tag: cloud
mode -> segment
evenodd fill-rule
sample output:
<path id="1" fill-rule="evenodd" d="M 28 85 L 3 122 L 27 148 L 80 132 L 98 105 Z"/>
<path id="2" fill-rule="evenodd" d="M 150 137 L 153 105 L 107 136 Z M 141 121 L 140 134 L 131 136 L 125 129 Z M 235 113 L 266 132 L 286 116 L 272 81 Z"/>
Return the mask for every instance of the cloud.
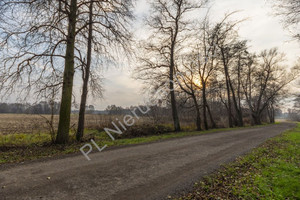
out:
<path id="1" fill-rule="evenodd" d="M 134 105 L 137 105 L 143 103 L 143 96 L 141 93 L 142 82 L 138 81 L 131 78 L 131 71 L 125 68 L 121 69 L 115 68 L 104 73 L 104 86 L 105 90 L 104 95 L 104 100 L 97 99 L 91 100 L 97 109 L 105 109 L 109 105 L 117 105 L 127 107 Z"/>
<path id="2" fill-rule="evenodd" d="M 296 61 L 299 54 L 299 45 L 295 42 L 288 42 L 290 39 L 289 33 L 283 29 L 279 19 L 273 16 L 272 15 L 272 8 L 265 1 L 259 0 L 217 0 L 213 1 L 210 13 L 214 22 L 224 17 L 225 14 L 237 10 L 241 11 L 233 16 L 232 20 L 249 19 L 242 23 L 240 29 L 240 34 L 243 39 L 250 40 L 251 51 L 256 51 L 258 52 L 270 48 L 277 47 L 287 55 L 288 62 L 291 66 Z M 104 108 L 108 105 L 114 104 L 124 106 L 136 105 L 143 102 L 143 96 L 141 93 L 142 83 L 131 78 L 131 74 L 129 69 L 126 68 L 122 69 L 113 69 L 104 74 L 105 80 L 105 100 L 101 101 L 97 101 L 97 108 Z M 138 0 L 135 13 L 137 17 L 137 21 L 135 24 L 135 36 L 142 38 L 148 33 L 143 26 L 143 18 L 149 11 L 149 5 L 146 0 Z M 203 14 L 207 11 L 203 9 L 200 13 L 195 13 L 195 15 L 203 16 Z"/>

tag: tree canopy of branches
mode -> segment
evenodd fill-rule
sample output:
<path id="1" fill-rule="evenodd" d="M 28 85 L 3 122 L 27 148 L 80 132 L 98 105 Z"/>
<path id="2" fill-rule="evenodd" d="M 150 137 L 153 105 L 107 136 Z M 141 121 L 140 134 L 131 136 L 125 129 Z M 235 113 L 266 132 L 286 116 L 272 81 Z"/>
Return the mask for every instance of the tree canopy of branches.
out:
<path id="1" fill-rule="evenodd" d="M 116 61 L 116 58 L 119 51 L 129 55 L 131 51 L 129 43 L 131 40 L 131 34 L 129 30 L 130 21 L 133 19 L 132 10 L 132 0 L 118 1 L 100 1 L 88 0 L 85 8 L 81 8 L 78 15 L 82 18 L 82 24 L 78 30 L 79 36 L 79 43 L 82 47 L 86 46 L 87 50 L 86 57 L 80 59 L 83 83 L 79 114 L 78 127 L 76 137 L 79 142 L 83 136 L 84 128 L 84 120 L 86 104 L 88 92 L 88 85 L 92 69 L 92 64 L 94 64 L 94 68 L 99 65 L 104 65 L 104 59 L 108 62 Z M 103 88 L 98 84 L 97 80 L 91 75 L 91 81 L 92 91 L 97 94 L 98 90 L 98 96 L 102 94 L 101 89 Z M 98 62 L 92 62 L 92 54 L 96 54 Z"/>
<path id="2" fill-rule="evenodd" d="M 174 124 L 174 128 L 176 131 L 180 131 L 180 126 L 176 102 L 174 82 L 175 69 L 184 44 L 188 37 L 188 30 L 191 24 L 191 23 L 187 18 L 188 13 L 198 8 L 201 8 L 207 1 L 200 1 L 196 2 L 191 0 L 153 0 L 152 5 L 151 16 L 147 19 L 147 24 L 152 34 L 142 45 L 144 48 L 143 56 L 140 58 L 141 64 L 137 71 L 139 72 L 139 78 L 144 80 L 156 89 L 156 90 L 164 84 L 162 83 L 169 83 L 170 99 L 172 110 L 172 115 Z"/>
<path id="3" fill-rule="evenodd" d="M 60 0 L 58 1 L 49 1 L 41 0 L 31 1 L 27 0 L 23 1 L 1 1 L 1 42 L 1 46 L 5 48 L 6 52 L 1 55 L 5 55 L 4 64 L 1 81 L 2 85 L 1 89 L 6 88 L 12 91 L 18 82 L 22 82 L 27 75 L 26 87 L 30 90 L 33 84 L 39 84 L 39 82 L 45 80 L 45 76 L 54 76 L 53 72 L 58 71 L 58 75 L 62 82 L 62 95 L 60 111 L 60 119 L 56 141 L 58 143 L 67 143 L 68 141 L 70 119 L 74 69 L 75 41 L 76 33 L 77 11 L 78 9 L 77 0 L 70 0 L 70 2 Z M 58 69 L 55 66 L 57 62 L 65 67 Z M 62 60 L 56 61 L 56 58 L 62 58 Z M 54 87 L 51 85 L 45 85 L 49 87 Z"/>
<path id="4" fill-rule="evenodd" d="M 276 0 L 272 2 L 274 4 L 276 15 L 283 17 L 283 22 L 285 26 L 286 27 L 290 27 L 293 33 L 294 38 L 296 38 L 299 42 L 300 40 L 300 32 L 299 28 L 300 18 L 300 4 L 299 0 Z"/>
<path id="5" fill-rule="evenodd" d="M 107 1 L 96 0 L 57 0 L 53 1 L 43 0 L 37 0 L 13 1 L 5 0 L 0 3 L 1 10 L 0 23 L 1 53 L 3 64 L 1 71 L 1 91 L 13 92 L 18 85 L 24 85 L 28 95 L 33 88 L 38 94 L 58 87 L 62 91 L 61 102 L 60 117 L 56 141 L 58 143 L 67 143 L 69 136 L 70 116 L 72 101 L 73 84 L 74 74 L 77 68 L 81 69 L 83 80 L 83 88 L 81 102 L 81 113 L 79 121 L 79 138 L 82 137 L 82 131 L 84 128 L 84 112 L 87 95 L 88 82 L 90 81 L 93 94 L 101 94 L 101 86 L 98 81 L 96 73 L 91 73 L 92 57 L 92 50 L 98 56 L 94 64 L 107 63 L 114 60 L 114 56 L 112 50 L 118 43 L 118 50 L 121 48 L 128 50 L 128 41 L 130 37 L 127 27 L 132 16 L 132 0 Z M 85 47 L 88 49 L 87 53 L 81 50 Z M 49 79 L 54 80 L 49 83 Z"/>
<path id="6" fill-rule="evenodd" d="M 276 105 L 286 91 L 287 85 L 299 75 L 299 71 L 294 69 L 290 72 L 287 71 L 284 62 L 284 55 L 275 48 L 263 51 L 257 55 L 249 52 L 247 41 L 241 40 L 238 34 L 237 27 L 240 21 L 230 21 L 229 18 L 234 12 L 225 16 L 221 21 L 214 24 L 209 22 L 208 16 L 200 25 L 200 28 L 191 35 L 195 45 L 189 45 L 189 51 L 185 56 L 181 56 L 181 62 L 178 62 L 176 68 L 179 87 L 187 96 L 186 104 L 190 105 L 190 98 L 195 109 L 196 117 L 196 125 L 198 130 L 202 129 L 202 125 L 205 129 L 216 126 L 214 116 L 216 108 L 210 109 L 209 102 L 217 106 L 216 102 L 222 102 L 226 109 L 229 127 L 238 126 L 244 126 L 245 116 L 249 116 L 253 124 L 261 124 L 263 116 L 268 116 L 270 122 L 274 123 Z M 203 121 L 199 110 L 200 106 L 202 111 Z M 210 124 L 208 123 L 206 111 L 210 119 Z M 178 98 L 183 98 L 184 96 L 178 94 Z"/>
<path id="7" fill-rule="evenodd" d="M 283 54 L 279 53 L 277 49 L 273 48 L 274 49 L 266 50 L 262 51 L 254 60 L 249 63 L 244 72 L 245 77 L 243 80 L 242 85 L 249 108 L 250 109 L 252 118 L 255 124 L 261 124 L 261 115 L 264 110 L 269 106 L 273 108 L 273 104 L 283 90 L 290 82 L 296 78 L 294 73 L 290 73 L 288 74 L 284 68 L 283 62 L 284 56 Z M 272 123 L 275 120 L 271 119 Z"/>

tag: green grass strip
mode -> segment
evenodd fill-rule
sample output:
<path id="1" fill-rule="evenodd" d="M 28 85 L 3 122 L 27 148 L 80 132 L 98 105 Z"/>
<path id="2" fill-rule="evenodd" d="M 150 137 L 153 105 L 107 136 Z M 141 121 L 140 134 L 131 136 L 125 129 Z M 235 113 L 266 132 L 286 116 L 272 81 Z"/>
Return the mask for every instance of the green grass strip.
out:
<path id="1" fill-rule="evenodd" d="M 249 154 L 241 158 L 230 164 L 226 165 L 220 170 L 212 175 L 206 177 L 198 183 L 195 184 L 194 191 L 176 199 L 184 200 L 199 199 L 256 199 L 267 200 L 272 199 L 276 200 L 295 199 L 300 199 L 300 124 L 299 122 L 297 128 L 286 132 L 280 136 L 269 140 L 262 146 L 254 150 Z"/>

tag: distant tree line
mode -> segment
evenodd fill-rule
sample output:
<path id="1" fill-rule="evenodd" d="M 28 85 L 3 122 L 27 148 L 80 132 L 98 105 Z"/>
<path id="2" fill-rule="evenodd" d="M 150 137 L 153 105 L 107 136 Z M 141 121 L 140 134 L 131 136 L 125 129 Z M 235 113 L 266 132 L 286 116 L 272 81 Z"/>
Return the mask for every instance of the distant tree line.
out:
<path id="1" fill-rule="evenodd" d="M 60 109 L 60 105 L 59 102 L 54 102 L 50 101 L 50 102 L 45 101 L 41 101 L 41 102 L 35 104 L 23 103 L 0 103 L 0 113 L 22 114 L 51 114 L 53 113 L 55 115 L 59 114 Z M 95 113 L 95 107 L 92 105 L 87 105 L 85 111 L 87 114 L 91 114 Z M 76 110 L 72 111 L 76 113 Z"/>
<path id="2" fill-rule="evenodd" d="M 41 102 L 37 104 L 33 104 L 24 103 L 26 104 L 18 103 L 0 103 L 0 113 L 4 113 L 23 114 L 51 114 L 52 112 L 52 105 L 53 107 L 54 114 L 58 114 L 59 113 L 60 105 L 58 102 L 50 103 L 45 101 L 41 101 Z"/>

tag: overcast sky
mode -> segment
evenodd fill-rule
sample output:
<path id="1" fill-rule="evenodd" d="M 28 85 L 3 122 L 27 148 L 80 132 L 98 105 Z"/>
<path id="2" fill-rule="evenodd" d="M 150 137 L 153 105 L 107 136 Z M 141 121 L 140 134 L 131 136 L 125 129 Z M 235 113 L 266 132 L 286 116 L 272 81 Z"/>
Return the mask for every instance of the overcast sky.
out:
<path id="1" fill-rule="evenodd" d="M 287 63 L 291 65 L 296 62 L 300 52 L 300 44 L 291 40 L 289 31 L 285 30 L 280 22 L 280 18 L 272 16 L 273 11 L 270 5 L 270 2 L 263 0 L 214 0 L 211 4 L 210 17 L 215 21 L 223 17 L 227 13 L 237 10 L 241 11 L 232 18 L 239 19 L 247 18 L 249 19 L 240 25 L 240 38 L 249 40 L 250 50 L 258 52 L 270 48 L 277 47 L 287 55 Z M 109 105 L 113 104 L 126 107 L 132 105 L 136 105 L 144 102 L 145 95 L 141 92 L 142 83 L 131 78 L 131 74 L 134 67 L 135 67 L 133 62 L 130 66 L 125 66 L 103 71 L 105 93 L 104 94 L 104 99 L 90 99 L 88 103 L 95 105 L 97 109 L 104 109 Z M 135 33 L 136 37 L 143 37 L 143 17 L 147 15 L 149 7 L 146 0 L 139 0 L 136 6 L 137 21 L 135 24 Z M 197 12 L 201 12 L 206 13 L 206 10 L 201 10 Z"/>
<path id="2" fill-rule="evenodd" d="M 271 15 L 274 11 L 271 7 L 272 0 L 213 0 L 210 4 L 210 18 L 212 21 L 216 21 L 224 17 L 225 14 L 238 10 L 241 11 L 232 17 L 232 19 L 249 19 L 240 24 L 239 32 L 242 39 L 246 39 L 250 41 L 249 44 L 251 51 L 259 52 L 265 49 L 276 47 L 278 47 L 280 51 L 285 53 L 287 59 L 286 61 L 289 66 L 293 65 L 299 57 L 300 53 L 300 44 L 295 41 L 291 41 L 291 35 L 289 31 L 284 28 L 280 22 L 281 18 Z M 142 91 L 142 82 L 132 79 L 132 72 L 136 66 L 134 62 L 129 65 L 124 63 L 124 65 L 117 68 L 103 69 L 102 76 L 104 77 L 103 86 L 104 90 L 104 99 L 94 99 L 90 97 L 88 100 L 88 104 L 92 104 L 98 109 L 104 109 L 109 105 L 113 104 L 125 107 L 133 105 L 143 104 L 146 96 Z M 146 31 L 143 25 L 143 18 L 148 15 L 149 7 L 147 0 L 138 0 L 135 12 L 137 18 L 134 24 L 134 36 L 136 39 L 145 38 Z M 80 99 L 81 82 L 75 81 L 75 93 L 77 104 Z M 204 16 L 208 9 L 203 9 L 192 14 L 195 16 Z M 10 96 L 7 101 L 13 102 L 15 98 Z M 80 80 L 80 76 L 75 79 Z"/>

